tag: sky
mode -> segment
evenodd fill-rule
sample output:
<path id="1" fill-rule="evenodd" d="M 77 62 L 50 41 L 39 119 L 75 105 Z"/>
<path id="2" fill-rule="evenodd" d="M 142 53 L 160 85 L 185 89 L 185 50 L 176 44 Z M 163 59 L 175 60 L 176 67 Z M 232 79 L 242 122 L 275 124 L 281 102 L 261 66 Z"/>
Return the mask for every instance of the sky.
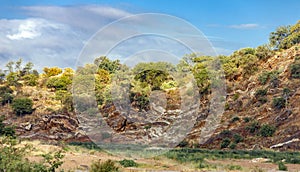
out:
<path id="1" fill-rule="evenodd" d="M 122 18 L 144 13 L 155 13 L 173 16 L 186 21 L 185 25 L 193 26 L 201 31 L 200 37 L 206 37 L 210 42 L 214 48 L 217 54 L 223 54 L 228 55 L 234 51 L 244 47 L 256 47 L 263 44 L 268 43 L 269 33 L 275 30 L 277 26 L 286 25 L 294 25 L 300 18 L 300 1 L 296 0 L 288 0 L 284 1 L 278 0 L 266 1 L 258 0 L 247 1 L 235 0 L 196 0 L 182 1 L 176 0 L 172 1 L 162 0 L 125 0 L 121 1 L 113 0 L 28 0 L 0 0 L 0 68 L 4 68 L 5 64 L 9 61 L 14 61 L 21 58 L 26 62 L 30 61 L 34 63 L 36 68 L 40 69 L 45 66 L 74 67 L 82 53 L 84 48 L 88 46 L 91 39 L 100 31 L 111 23 L 122 19 Z M 129 56 L 128 51 L 142 56 L 141 52 L 136 52 L 137 49 L 141 49 L 148 44 L 157 44 L 163 49 L 167 49 L 172 48 L 184 52 L 181 48 L 177 48 L 174 42 L 166 39 L 155 39 L 145 36 L 143 40 L 138 38 L 128 41 L 128 44 L 120 44 L 118 49 L 123 52 L 127 51 L 126 55 Z M 193 32 L 192 29 L 183 30 L 184 26 L 172 19 L 168 19 L 169 22 L 162 23 L 159 21 L 152 22 L 159 29 L 163 28 L 183 32 Z M 123 29 L 121 25 L 116 25 L 109 30 L 117 37 L 127 29 Z M 105 36 L 100 34 L 102 40 L 101 44 L 110 43 L 111 36 Z M 150 27 L 143 30 L 154 31 L 153 26 L 136 24 L 132 28 L 138 26 L 140 30 L 143 27 Z M 119 54 L 115 49 L 111 55 L 118 57 L 126 54 Z M 173 52 L 179 56 L 184 53 Z M 162 47 L 167 44 L 170 47 Z M 155 51 L 156 56 L 160 55 Z M 164 52 L 159 54 L 163 56 Z"/>

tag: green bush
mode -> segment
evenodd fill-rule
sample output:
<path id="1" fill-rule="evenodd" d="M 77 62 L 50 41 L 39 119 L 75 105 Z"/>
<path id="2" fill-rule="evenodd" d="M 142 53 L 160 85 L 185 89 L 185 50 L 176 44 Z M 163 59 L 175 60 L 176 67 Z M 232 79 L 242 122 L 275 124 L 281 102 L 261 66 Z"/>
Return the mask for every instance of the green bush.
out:
<path id="1" fill-rule="evenodd" d="M 62 159 L 64 156 L 61 151 L 55 152 L 52 154 L 50 153 L 45 155 L 41 155 L 44 157 L 43 161 L 39 162 L 31 162 L 26 158 L 25 157 L 31 150 L 32 152 L 32 148 L 30 145 L 20 146 L 18 145 L 18 141 L 9 137 L 2 137 L 0 140 L 0 171 L 15 172 L 53 172 L 62 165 L 63 162 Z"/>
<path id="2" fill-rule="evenodd" d="M 260 89 L 255 92 L 255 97 L 258 97 L 256 98 L 264 96 L 267 94 L 267 89 Z"/>
<path id="3" fill-rule="evenodd" d="M 278 164 L 278 170 L 284 171 L 288 171 L 287 168 L 287 167 L 281 160 Z"/>
<path id="4" fill-rule="evenodd" d="M 229 165 L 227 166 L 228 170 L 238 170 L 238 171 L 242 170 L 242 167 L 239 165 Z"/>
<path id="5" fill-rule="evenodd" d="M 6 93 L 8 93 L 12 94 L 13 92 L 13 90 L 8 86 L 1 86 L 0 89 L 0 95 L 2 95 Z"/>
<path id="6" fill-rule="evenodd" d="M 38 83 L 38 75 L 32 74 L 28 74 L 24 76 L 23 77 L 23 78 L 25 85 L 32 86 L 36 86 Z"/>
<path id="7" fill-rule="evenodd" d="M 232 134 L 230 130 L 223 130 L 220 134 L 220 135 L 225 136 L 230 136 Z"/>
<path id="8" fill-rule="evenodd" d="M 264 60 L 274 55 L 274 51 L 272 51 L 270 47 L 266 45 L 261 45 L 263 46 L 258 46 L 256 49 L 255 55 L 259 58 L 259 59 Z"/>
<path id="9" fill-rule="evenodd" d="M 300 77 L 300 63 L 293 63 L 295 64 L 291 64 L 290 68 L 291 72 L 291 76 L 292 78 L 296 78 L 299 79 Z"/>
<path id="10" fill-rule="evenodd" d="M 104 162 L 97 161 L 92 163 L 92 164 L 90 168 L 90 172 L 119 172 L 119 169 L 112 160 L 108 160 Z"/>
<path id="11" fill-rule="evenodd" d="M 131 160 L 129 160 L 125 159 L 118 162 L 124 167 L 137 167 L 138 165 L 135 161 Z"/>
<path id="12" fill-rule="evenodd" d="M 249 117 L 244 117 L 243 119 L 245 123 L 246 123 L 250 122 L 251 118 Z"/>
<path id="13" fill-rule="evenodd" d="M 254 120 L 251 124 L 246 127 L 246 131 L 247 129 L 250 133 L 254 133 L 258 131 L 260 127 L 260 126 L 259 122 L 255 121 Z"/>
<path id="14" fill-rule="evenodd" d="M 235 143 L 231 143 L 229 146 L 230 149 L 235 149 L 237 144 Z"/>
<path id="15" fill-rule="evenodd" d="M 13 138 L 17 137 L 15 135 L 15 128 L 11 126 L 5 126 L 5 124 L 3 122 L 5 118 L 4 116 L 0 116 L 0 136 L 8 136 Z"/>
<path id="16" fill-rule="evenodd" d="M 258 79 L 261 84 L 264 85 L 270 80 L 271 84 L 274 85 L 274 88 L 277 84 L 278 86 L 279 79 L 278 81 L 278 76 L 279 72 L 275 70 L 275 71 L 268 72 L 264 72 L 259 75 Z"/>
<path id="17" fill-rule="evenodd" d="M 72 84 L 72 80 L 68 77 L 66 76 L 56 77 L 57 76 L 49 78 L 47 82 L 46 81 L 46 86 L 49 88 L 55 88 L 57 90 L 67 90 L 70 85 Z"/>
<path id="18" fill-rule="evenodd" d="M 285 107 L 286 102 L 284 98 L 280 97 L 276 97 L 278 98 L 274 98 L 272 104 L 273 107 L 277 109 L 281 109 Z"/>
<path id="19" fill-rule="evenodd" d="M 12 106 L 13 110 L 18 116 L 26 114 L 31 114 L 33 111 L 32 107 L 33 105 L 33 101 L 31 99 L 27 98 L 17 98 L 13 100 Z"/>
<path id="20" fill-rule="evenodd" d="M 271 125 L 265 124 L 266 125 L 262 125 L 260 129 L 260 135 L 264 137 L 269 137 L 273 136 L 274 132 L 275 134 L 276 129 L 275 127 Z"/>
<path id="21" fill-rule="evenodd" d="M 221 149 L 226 148 L 230 145 L 231 141 L 229 138 L 224 138 L 226 139 L 223 139 L 220 146 L 221 146 Z"/>
<path id="22" fill-rule="evenodd" d="M 234 143 L 238 143 L 243 141 L 243 137 L 242 136 L 238 134 L 234 134 L 233 139 L 234 137 Z"/>
<path id="23" fill-rule="evenodd" d="M 269 76 L 268 72 L 263 72 L 263 73 L 259 75 L 258 79 L 260 83 L 264 85 L 265 84 L 267 83 Z"/>
<path id="24" fill-rule="evenodd" d="M 286 98 L 290 96 L 291 90 L 289 88 L 285 87 L 283 90 L 283 91 L 282 95 L 283 93 L 283 97 L 287 97 Z"/>
<path id="25" fill-rule="evenodd" d="M 236 116 L 232 118 L 231 121 L 232 123 L 240 120 L 241 119 L 237 116 Z"/>
<path id="26" fill-rule="evenodd" d="M 259 99 L 258 97 L 258 101 L 262 104 L 264 104 L 269 100 L 265 97 L 261 97 Z"/>
<path id="27" fill-rule="evenodd" d="M 3 94 L 0 98 L 1 98 L 1 104 L 3 105 L 12 103 L 13 99 L 13 98 L 12 94 L 8 93 Z"/>

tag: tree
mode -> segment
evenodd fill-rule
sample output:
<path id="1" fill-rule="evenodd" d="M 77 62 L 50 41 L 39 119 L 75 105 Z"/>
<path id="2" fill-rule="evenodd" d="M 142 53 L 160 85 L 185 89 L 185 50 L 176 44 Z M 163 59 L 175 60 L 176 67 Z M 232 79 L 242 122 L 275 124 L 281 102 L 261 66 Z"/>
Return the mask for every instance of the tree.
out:
<path id="1" fill-rule="evenodd" d="M 276 129 L 275 127 L 271 125 L 265 124 L 266 125 L 262 125 L 262 127 L 260 129 L 260 135 L 264 137 L 269 137 L 273 136 L 274 132 L 275 134 Z"/>
<path id="2" fill-rule="evenodd" d="M 8 70 L 10 73 L 13 72 L 13 67 L 14 63 L 15 62 L 11 61 L 7 63 L 6 66 L 8 69 Z"/>
<path id="3" fill-rule="evenodd" d="M 1 103 L 2 105 L 9 104 L 13 101 L 13 97 L 11 93 L 3 93 L 5 94 L 1 95 L 0 99 L 1 97 Z"/>
<path id="4" fill-rule="evenodd" d="M 62 69 L 61 69 L 57 67 L 50 67 L 52 68 L 45 67 L 43 70 L 45 74 L 43 74 L 47 77 L 55 76 L 62 73 Z"/>
<path id="5" fill-rule="evenodd" d="M 94 64 L 98 66 L 99 69 L 103 69 L 109 72 L 110 73 L 115 73 L 121 66 L 120 61 L 118 60 L 111 60 L 106 57 L 106 56 L 102 56 L 98 58 L 97 57 L 94 61 Z"/>
<path id="6" fill-rule="evenodd" d="M 72 84 L 72 80 L 68 77 L 67 76 L 63 76 L 59 77 L 56 76 L 54 77 L 49 78 L 46 84 L 47 87 L 50 88 L 55 88 L 57 90 L 67 90 L 70 85 Z"/>
<path id="7" fill-rule="evenodd" d="M 27 74 L 23 76 L 23 78 L 25 85 L 32 86 L 36 86 L 38 83 L 38 76 L 37 76 L 33 74 Z"/>
<path id="8" fill-rule="evenodd" d="M 31 114 L 33 111 L 33 101 L 31 99 L 27 98 L 17 98 L 13 100 L 12 107 L 15 113 L 19 116 L 27 114 Z"/>
<path id="9" fill-rule="evenodd" d="M 271 33 L 269 37 L 270 44 L 274 49 L 278 49 L 287 48 L 286 42 L 283 40 L 289 36 L 290 32 L 290 26 L 281 26 L 277 28 L 275 32 L 271 32 Z"/>
<path id="10" fill-rule="evenodd" d="M 73 103 L 72 94 L 70 92 L 63 90 L 59 90 L 55 92 L 56 97 L 55 98 L 60 101 L 62 106 L 64 107 L 62 108 L 68 111 L 72 111 L 73 109 Z"/>
<path id="11" fill-rule="evenodd" d="M 28 62 L 22 70 L 21 72 L 21 76 L 27 75 L 30 74 L 33 67 L 34 65 L 32 64 L 34 63 Z"/>
<path id="12" fill-rule="evenodd" d="M 7 84 L 10 86 L 20 86 L 20 83 L 18 82 L 19 80 L 19 75 L 15 72 L 11 72 L 6 76 Z"/>
<path id="13" fill-rule="evenodd" d="M 272 51 L 270 47 L 267 45 L 262 45 L 260 46 L 259 46 L 256 48 L 255 55 L 256 56 L 261 60 L 265 60 L 270 57 L 274 55 L 274 51 Z"/>
<path id="14" fill-rule="evenodd" d="M 154 70 L 146 70 L 141 72 L 134 77 L 135 80 L 137 80 L 141 82 L 146 86 L 149 84 L 152 90 L 159 90 L 163 82 L 164 83 L 167 79 L 168 81 L 168 73 L 164 72 L 166 71 Z"/>
<path id="15" fill-rule="evenodd" d="M 0 84 L 3 83 L 3 82 L 5 78 L 5 74 L 0 68 Z"/>

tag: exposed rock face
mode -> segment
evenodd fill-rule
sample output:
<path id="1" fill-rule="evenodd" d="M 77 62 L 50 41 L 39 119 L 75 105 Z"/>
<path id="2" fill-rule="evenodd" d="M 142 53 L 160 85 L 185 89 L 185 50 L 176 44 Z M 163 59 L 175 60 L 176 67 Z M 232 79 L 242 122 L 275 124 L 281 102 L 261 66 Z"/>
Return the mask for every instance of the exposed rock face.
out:
<path id="1" fill-rule="evenodd" d="M 28 121 L 24 123 L 20 123 L 16 128 L 17 134 L 19 134 L 21 138 L 35 139 L 48 140 L 66 140 L 64 141 L 73 140 L 79 140 L 83 139 L 83 140 L 87 139 L 83 132 L 78 131 L 78 122 L 76 118 L 77 117 L 71 117 L 70 114 L 66 115 L 58 114 L 49 114 L 47 115 L 42 116 L 44 117 L 34 118 L 34 120 L 33 121 L 31 117 L 30 120 L 32 121 Z M 30 119 L 25 117 L 22 119 L 25 120 Z"/>

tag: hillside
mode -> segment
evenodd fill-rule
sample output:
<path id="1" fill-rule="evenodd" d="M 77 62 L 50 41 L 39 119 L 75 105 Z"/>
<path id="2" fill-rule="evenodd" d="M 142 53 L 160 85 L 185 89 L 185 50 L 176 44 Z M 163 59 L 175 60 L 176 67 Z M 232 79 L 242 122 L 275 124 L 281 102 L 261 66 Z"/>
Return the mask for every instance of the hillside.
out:
<path id="1" fill-rule="evenodd" d="M 231 56 L 219 56 L 215 57 L 192 54 L 186 56 L 176 65 L 164 62 L 140 63 L 131 70 L 117 60 L 113 61 L 105 57 L 96 58 L 93 64 L 87 64 L 75 70 L 69 68 L 63 69 L 56 67 L 45 67 L 40 75 L 34 68 L 32 63 L 22 64 L 22 60 L 8 63 L 6 72 L 0 72 L 1 86 L 0 84 L 1 99 L 0 114 L 5 116 L 4 124 L 15 126 L 16 133 L 20 138 L 46 140 L 55 142 L 60 141 L 77 141 L 88 142 L 92 139 L 99 138 L 106 143 L 137 143 L 150 144 L 163 137 L 169 146 L 192 147 L 223 149 L 266 149 L 299 150 L 300 136 L 299 109 L 300 59 L 299 32 L 300 22 L 291 27 L 286 37 L 280 37 L 279 31 L 272 32 L 270 38 L 270 45 L 265 45 L 254 48 L 246 48 L 235 51 Z M 199 144 L 201 132 L 209 115 L 212 96 L 211 89 L 218 82 L 212 76 L 225 74 L 226 94 L 224 112 L 213 134 L 203 143 Z M 95 133 L 97 128 L 102 122 L 106 123 L 110 130 Z M 124 105 L 118 98 L 122 96 L 124 92 L 128 97 L 129 107 Z M 118 88 L 113 85 L 116 80 L 118 85 L 127 85 L 128 89 L 123 87 L 111 94 L 112 88 Z M 200 98 L 196 100 L 199 108 L 190 104 L 198 94 Z M 215 70 L 208 68 L 213 65 L 222 67 Z M 197 86 L 197 93 L 192 89 L 193 85 Z M 86 94 L 91 87 L 93 94 Z M 189 81 L 194 77 L 195 83 Z M 175 71 L 180 74 L 171 75 Z M 102 117 L 100 123 L 98 117 Z M 92 102 L 95 98 L 96 104 Z M 190 133 L 185 137 L 186 132 Z"/>

